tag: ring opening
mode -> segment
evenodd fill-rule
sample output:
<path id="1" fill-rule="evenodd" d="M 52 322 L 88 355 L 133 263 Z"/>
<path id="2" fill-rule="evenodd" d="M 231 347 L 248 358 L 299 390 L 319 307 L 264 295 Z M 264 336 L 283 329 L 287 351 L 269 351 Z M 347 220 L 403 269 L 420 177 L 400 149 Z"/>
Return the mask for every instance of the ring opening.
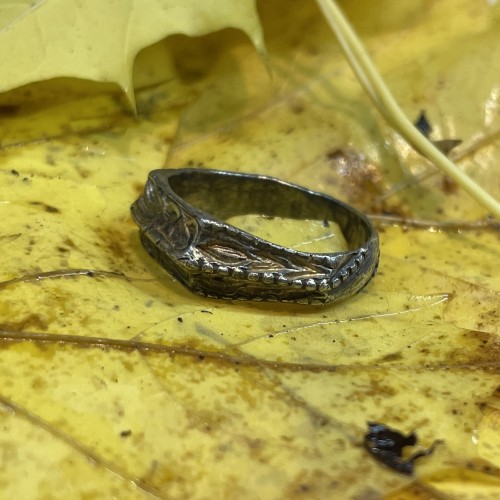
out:
<path id="1" fill-rule="evenodd" d="M 335 221 L 340 227 L 350 249 L 358 248 L 368 241 L 371 235 L 371 229 L 362 216 L 341 202 L 327 196 L 317 193 L 270 178 L 241 174 L 195 170 L 191 171 L 185 170 L 169 176 L 170 187 L 176 194 L 191 206 L 210 214 L 216 218 L 226 220 L 232 216 L 254 214 L 295 219 L 311 219 L 329 221 Z"/>

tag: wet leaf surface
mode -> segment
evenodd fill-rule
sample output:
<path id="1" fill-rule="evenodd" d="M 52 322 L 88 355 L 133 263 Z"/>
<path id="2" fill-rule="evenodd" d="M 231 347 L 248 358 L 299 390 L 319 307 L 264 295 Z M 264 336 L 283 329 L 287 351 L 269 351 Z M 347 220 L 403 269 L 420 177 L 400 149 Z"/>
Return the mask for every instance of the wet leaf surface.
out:
<path id="1" fill-rule="evenodd" d="M 2 213 L 0 288 L 0 395 L 1 489 L 10 497 L 52 498 L 61 491 L 66 497 L 216 498 L 382 498 L 465 498 L 494 494 L 499 484 L 499 329 L 498 227 L 460 189 L 450 189 L 432 167 L 405 146 L 372 109 L 347 67 L 332 36 L 312 3 L 273 1 L 259 4 L 269 52 L 272 80 L 251 44 L 238 32 L 226 31 L 191 40 L 177 35 L 154 50 L 171 50 L 180 79 L 141 88 L 137 94 L 138 118 L 129 117 L 112 94 L 73 94 L 56 102 L 44 99 L 45 86 L 32 86 L 32 98 L 15 113 L 2 114 L 0 206 Z M 193 165 L 270 174 L 334 195 L 373 215 L 381 236 L 380 272 L 363 291 L 348 301 L 325 307 L 216 301 L 194 296 L 160 268 L 143 249 L 128 210 L 153 168 Z M 425 109 L 436 139 L 458 137 L 465 142 L 450 153 L 460 165 L 498 197 L 498 73 L 491 64 L 498 49 L 498 7 L 443 0 L 432 4 L 387 2 L 383 15 L 370 1 L 344 6 L 409 117 Z M 407 434 L 415 431 L 425 449 L 439 438 L 445 443 L 415 465 L 415 479 L 405 478 L 378 464 L 362 446 L 367 421 L 380 421 Z M 332 240 L 322 223 L 248 220 L 236 222 L 291 245 L 324 245 Z M 202 56 L 208 47 L 216 56 L 209 62 Z"/>

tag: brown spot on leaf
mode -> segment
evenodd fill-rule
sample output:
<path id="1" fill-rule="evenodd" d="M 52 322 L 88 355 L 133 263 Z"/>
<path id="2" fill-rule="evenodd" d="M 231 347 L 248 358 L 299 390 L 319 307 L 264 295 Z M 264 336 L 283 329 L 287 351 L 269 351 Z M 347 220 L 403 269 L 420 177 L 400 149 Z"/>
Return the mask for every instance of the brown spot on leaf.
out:
<path id="1" fill-rule="evenodd" d="M 77 249 L 77 247 L 76 245 L 71 238 L 67 237 L 63 242 L 63 244 L 73 249 Z"/>
<path id="2" fill-rule="evenodd" d="M 112 264 L 112 269 L 119 271 L 123 271 L 124 264 L 132 265 L 132 250 L 129 241 L 129 236 L 128 231 L 119 229 L 112 227 L 102 227 L 95 230 L 102 243 L 100 245 L 108 250 L 108 257 Z"/>
<path id="3" fill-rule="evenodd" d="M 47 382 L 45 378 L 38 376 L 32 380 L 32 381 L 31 385 L 33 390 L 42 390 L 47 388 Z"/>
<path id="4" fill-rule="evenodd" d="M 48 326 L 45 318 L 38 314 L 32 313 L 24 317 L 24 318 L 14 322 L 6 322 L 0 323 L 0 329 L 10 331 L 14 331 L 37 330 L 46 331 Z"/>
<path id="5" fill-rule="evenodd" d="M 14 105 L 0 105 L 0 116 L 4 117 L 8 117 L 17 115 L 20 109 L 20 106 Z"/>
<path id="6" fill-rule="evenodd" d="M 496 363 L 500 358 L 500 341 L 497 335 L 492 334 L 485 332 L 471 330 L 463 333 L 463 339 L 468 347 L 466 350 L 462 349 L 460 351 L 464 358 L 463 362 L 470 364 Z"/>
<path id="7" fill-rule="evenodd" d="M 314 469 L 300 471 L 291 483 L 282 498 L 335 498 L 335 491 L 343 486 L 341 482 L 347 483 L 349 479 L 338 480 L 331 475 L 320 469 Z"/>
<path id="8" fill-rule="evenodd" d="M 346 148 L 344 149 L 335 149 L 326 153 L 326 159 L 330 165 L 335 178 L 332 182 L 341 183 L 342 191 L 347 197 L 350 202 L 367 210 L 373 213 L 384 213 L 388 211 L 383 201 L 376 201 L 384 191 L 383 177 L 377 166 L 367 160 L 365 156 L 351 149 Z"/>
<path id="9" fill-rule="evenodd" d="M 32 201 L 31 200 L 30 205 L 35 206 L 39 206 L 49 213 L 61 213 L 61 210 L 58 208 L 40 201 Z"/>
<path id="10" fill-rule="evenodd" d="M 453 149 L 462 143 L 462 139 L 443 139 L 441 140 L 433 141 L 434 145 L 444 154 L 447 156 Z"/>
<path id="11" fill-rule="evenodd" d="M 444 176 L 442 179 L 441 186 L 442 191 L 446 194 L 453 194 L 457 191 L 458 187 L 455 181 L 454 181 L 450 178 L 448 176 Z"/>
<path id="12" fill-rule="evenodd" d="M 136 181 L 132 183 L 132 186 L 134 191 L 137 195 L 138 196 L 142 194 L 144 190 L 144 183 L 143 183 Z"/>
<path id="13" fill-rule="evenodd" d="M 289 101 L 289 106 L 292 113 L 298 115 L 303 113 L 305 108 L 305 106 L 304 102 L 301 98 L 295 97 Z"/>

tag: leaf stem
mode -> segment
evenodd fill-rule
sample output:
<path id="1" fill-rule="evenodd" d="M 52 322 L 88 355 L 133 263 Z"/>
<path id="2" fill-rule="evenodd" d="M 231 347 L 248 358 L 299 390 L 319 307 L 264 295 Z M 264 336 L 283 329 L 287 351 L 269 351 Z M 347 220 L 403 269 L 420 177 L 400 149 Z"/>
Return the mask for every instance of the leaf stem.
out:
<path id="1" fill-rule="evenodd" d="M 360 40 L 334 0 L 316 0 L 327 21 L 338 39 L 346 57 L 357 77 L 375 105 L 393 128 L 418 152 L 432 162 L 466 191 L 479 203 L 496 217 L 500 219 L 500 203 L 461 170 L 429 141 L 424 135 L 420 133 L 403 112 L 395 100 L 363 46 Z"/>

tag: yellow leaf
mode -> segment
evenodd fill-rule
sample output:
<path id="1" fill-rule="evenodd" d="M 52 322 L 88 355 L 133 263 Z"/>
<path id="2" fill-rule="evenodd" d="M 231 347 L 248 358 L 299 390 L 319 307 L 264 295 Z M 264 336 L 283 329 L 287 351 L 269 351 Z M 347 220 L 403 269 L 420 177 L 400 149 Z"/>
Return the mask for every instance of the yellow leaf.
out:
<path id="1" fill-rule="evenodd" d="M 0 57 L 3 62 L 3 76 L 0 88 L 0 93 L 32 82 L 60 77 L 74 77 L 103 82 L 115 82 L 126 93 L 130 102 L 134 104 L 134 91 L 132 83 L 132 65 L 140 50 L 174 33 L 200 35 L 228 27 L 238 28 L 246 32 L 257 48 L 263 52 L 262 34 L 253 1 L 227 2 L 207 2 L 164 0 L 91 1 L 81 2 L 70 0 L 45 1 L 8 3 L 0 6 Z"/>
<path id="2" fill-rule="evenodd" d="M 313 2 L 274 0 L 259 4 L 273 72 L 272 81 L 251 44 L 237 31 L 226 31 L 192 40 L 178 35 L 154 48 L 155 55 L 169 48 L 180 79 L 158 82 L 137 92 L 138 119 L 131 119 L 108 94 L 45 99 L 47 86 L 32 85 L 24 102 L 17 93 L 13 107 L 2 108 L 0 193 L 2 266 L 0 270 L 0 486 L 7 497 L 246 498 L 419 498 L 495 495 L 499 480 L 498 432 L 499 330 L 498 226 L 483 218 L 484 211 L 408 149 L 377 115 L 359 87 Z M 357 296 L 333 306 L 323 307 L 210 300 L 192 294 L 159 267 L 142 248 L 128 209 L 142 190 L 150 169 L 191 165 L 271 174 L 336 196 L 371 214 L 382 238 L 379 274 Z M 344 5 L 409 117 L 426 110 L 437 138 L 459 137 L 465 142 L 455 154 L 459 165 L 498 195 L 498 73 L 491 63 L 498 49 L 498 7 L 466 1 L 384 2 L 384 10 L 369 0 Z M 415 431 L 423 448 L 443 439 L 433 455 L 417 460 L 415 478 L 404 477 L 379 463 L 362 447 L 368 421 L 376 420 L 407 433 Z M 248 229 L 257 223 L 262 235 L 292 246 L 330 244 L 332 237 L 321 222 L 241 219 L 231 221 Z"/>

